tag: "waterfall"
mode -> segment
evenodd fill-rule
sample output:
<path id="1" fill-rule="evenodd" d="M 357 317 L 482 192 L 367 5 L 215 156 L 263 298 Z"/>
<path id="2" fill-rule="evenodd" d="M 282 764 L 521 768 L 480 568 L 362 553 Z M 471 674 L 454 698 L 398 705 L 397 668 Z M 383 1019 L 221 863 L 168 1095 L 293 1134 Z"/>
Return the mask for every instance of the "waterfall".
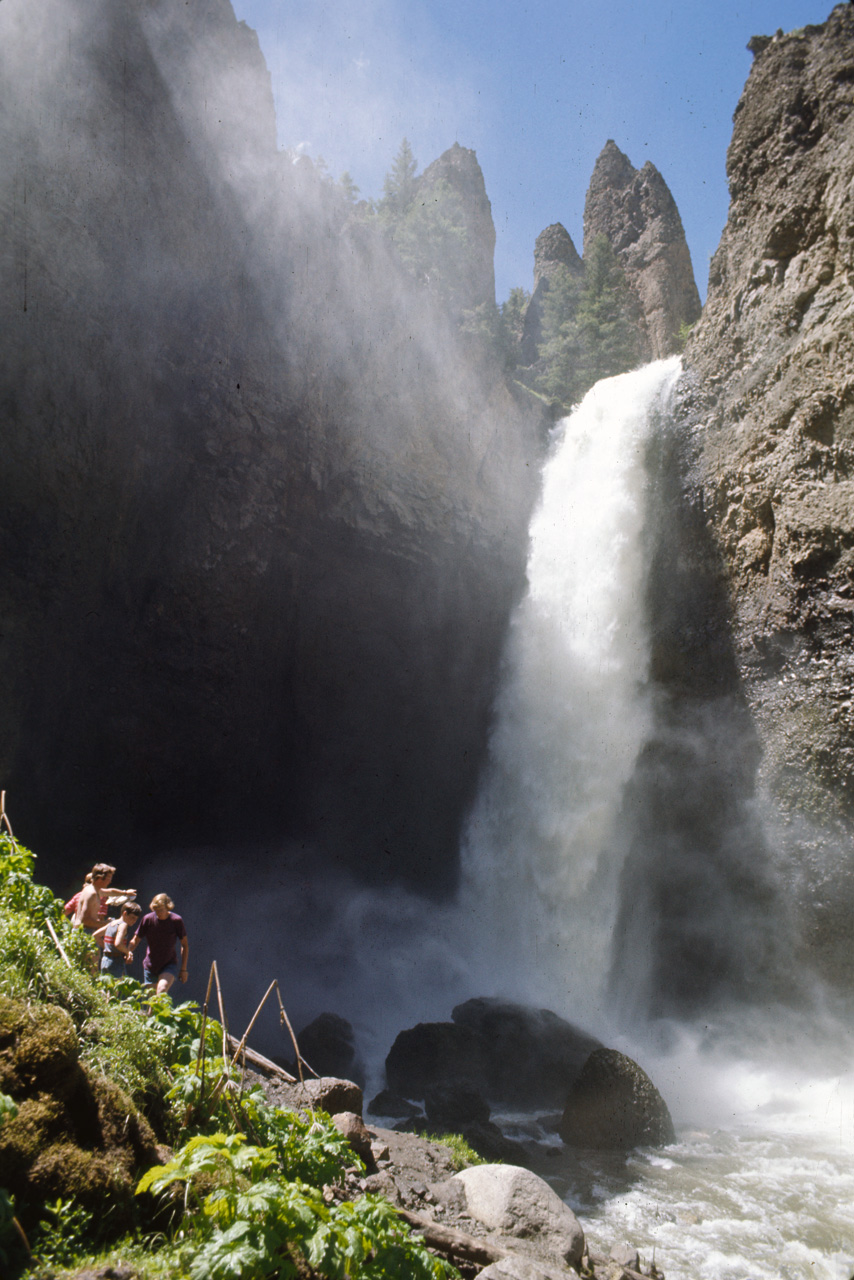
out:
<path id="1" fill-rule="evenodd" d="M 559 422 L 544 473 L 541 499 L 531 525 L 526 592 L 512 619 L 486 770 L 463 842 L 463 882 L 459 904 L 482 987 L 565 1010 L 589 1028 L 601 1025 L 617 907 L 620 864 L 613 833 L 623 793 L 651 724 L 647 684 L 650 646 L 644 599 L 648 568 L 646 447 L 655 419 L 663 412 L 681 370 L 677 357 L 596 384 L 570 416 Z"/>

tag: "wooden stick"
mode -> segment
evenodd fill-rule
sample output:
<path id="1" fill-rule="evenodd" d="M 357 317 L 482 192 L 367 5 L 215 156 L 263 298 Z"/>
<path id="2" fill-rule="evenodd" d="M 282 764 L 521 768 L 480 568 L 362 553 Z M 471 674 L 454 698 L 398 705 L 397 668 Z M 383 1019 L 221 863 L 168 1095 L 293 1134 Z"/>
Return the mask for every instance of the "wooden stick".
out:
<path id="1" fill-rule="evenodd" d="M 267 999 L 273 990 L 278 985 L 276 980 L 272 981 L 256 1010 L 240 1042 L 232 1060 L 231 1067 L 235 1065 L 239 1056 L 245 1045 L 248 1037 Z"/>
<path id="2" fill-rule="evenodd" d="M 203 1012 L 201 1028 L 201 1039 L 199 1059 L 196 1064 L 201 1066 L 201 1074 L 200 1095 L 203 1100 L 204 1095 L 206 1050 L 206 1025 L 208 1013 L 208 1006 L 210 997 L 214 974 L 213 964 L 212 964 L 207 987 L 203 1008 Z"/>
<path id="3" fill-rule="evenodd" d="M 243 1052 L 248 1063 L 263 1073 L 281 1078 L 288 1083 L 294 1084 L 298 1083 L 297 1079 L 276 1063 L 262 1055 L 248 1046 L 244 1046 Z M 228 1040 L 229 1048 L 233 1051 L 237 1049 L 238 1043 L 235 1037 L 229 1035 Z"/>
<path id="4" fill-rule="evenodd" d="M 60 954 L 68 967 L 72 968 L 73 966 L 61 943 L 49 918 L 45 917 L 45 923 Z"/>
<path id="5" fill-rule="evenodd" d="M 0 826 L 5 825 L 12 843 L 17 849 L 17 843 L 7 814 L 5 808 L 5 799 L 6 793 L 4 789 L 0 793 Z"/>
<path id="6" fill-rule="evenodd" d="M 296 1063 L 300 1084 L 305 1084 L 302 1068 L 304 1064 L 315 1078 L 320 1078 L 318 1073 L 303 1059 L 299 1049 L 296 1037 L 282 1001 L 278 983 L 276 983 L 276 988 L 280 1009 L 280 1023 L 284 1023 L 287 1027 L 294 1048 L 296 1059 Z"/>
<path id="7" fill-rule="evenodd" d="M 212 964 L 216 983 L 219 1010 L 220 1014 L 223 1039 L 222 1040 L 222 1055 L 225 1062 L 228 1057 L 227 1038 L 227 1026 L 218 972 L 217 962 L 214 960 Z"/>
<path id="8" fill-rule="evenodd" d="M 454 1229 L 438 1223 L 430 1218 L 398 1207 L 397 1212 L 404 1221 L 422 1235 L 426 1244 L 451 1260 L 457 1259 L 477 1264 L 483 1267 L 509 1256 L 508 1251 Z"/>

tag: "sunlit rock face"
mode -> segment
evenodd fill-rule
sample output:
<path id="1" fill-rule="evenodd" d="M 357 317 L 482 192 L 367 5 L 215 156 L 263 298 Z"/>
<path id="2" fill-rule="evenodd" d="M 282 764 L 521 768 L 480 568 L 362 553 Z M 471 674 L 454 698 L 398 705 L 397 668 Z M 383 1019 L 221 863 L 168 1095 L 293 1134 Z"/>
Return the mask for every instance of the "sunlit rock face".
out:
<path id="1" fill-rule="evenodd" d="M 711 266 L 707 306 L 685 353 L 695 384 L 693 414 L 697 460 L 694 482 L 725 584 L 739 673 L 760 742 L 759 792 L 786 868 L 792 901 L 799 904 L 803 944 L 831 976 L 851 981 L 850 924 L 854 895 L 850 850 L 854 797 L 854 718 L 851 697 L 854 663 L 854 330 L 851 314 L 854 243 L 850 198 L 854 176 L 854 9 L 841 4 L 823 25 L 751 41 L 755 62 L 735 115 L 728 170 L 732 201 L 727 225 Z"/>
<path id="2" fill-rule="evenodd" d="M 124 864 L 151 845 L 256 836 L 297 844 L 369 880 L 401 880 L 440 892 L 454 880 L 459 822 L 474 786 L 506 617 L 523 575 L 526 529 L 536 470 L 535 432 L 493 368 L 471 361 L 453 324 L 401 274 L 379 236 L 351 226 L 346 198 L 312 169 L 277 153 L 270 82 L 255 37 L 220 0 L 191 5 L 11 1 L 0 8 L 0 55 L 4 96 L 2 198 L 9 215 L 2 291 L 4 431 L 0 667 L 5 695 L 0 771 L 20 833 L 63 875 L 99 855 Z"/>
<path id="3" fill-rule="evenodd" d="M 660 359 L 680 351 L 680 326 L 694 324 L 700 313 L 700 301 L 682 224 L 676 204 L 662 176 L 650 161 L 637 171 L 612 140 L 608 141 L 596 161 L 585 201 L 584 218 L 584 253 L 596 237 L 604 234 L 619 258 L 637 305 L 643 359 Z"/>

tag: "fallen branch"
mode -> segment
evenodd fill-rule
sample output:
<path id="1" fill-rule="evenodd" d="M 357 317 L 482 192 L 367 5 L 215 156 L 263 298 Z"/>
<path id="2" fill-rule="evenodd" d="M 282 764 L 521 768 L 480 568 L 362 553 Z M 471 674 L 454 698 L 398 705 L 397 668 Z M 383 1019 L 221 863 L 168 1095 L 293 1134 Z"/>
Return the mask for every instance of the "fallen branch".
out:
<path id="1" fill-rule="evenodd" d="M 510 1252 L 487 1242 L 441 1224 L 429 1218 L 398 1207 L 397 1212 L 404 1221 L 423 1236 L 425 1244 L 452 1261 L 456 1259 L 480 1265 L 484 1267 L 510 1256 Z"/>
<path id="2" fill-rule="evenodd" d="M 297 1079 L 276 1063 L 245 1045 L 243 1051 L 247 1062 L 262 1073 L 279 1077 L 288 1083 L 294 1084 L 298 1083 Z M 230 1050 L 237 1050 L 238 1042 L 235 1037 L 228 1035 L 227 1042 Z"/>

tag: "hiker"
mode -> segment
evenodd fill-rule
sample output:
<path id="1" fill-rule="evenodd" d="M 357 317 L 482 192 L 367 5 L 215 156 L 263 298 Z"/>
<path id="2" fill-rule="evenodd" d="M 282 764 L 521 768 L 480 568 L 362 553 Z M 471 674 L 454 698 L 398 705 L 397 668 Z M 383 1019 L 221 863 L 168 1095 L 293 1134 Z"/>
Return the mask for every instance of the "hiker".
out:
<path id="1" fill-rule="evenodd" d="M 181 916 L 174 912 L 174 904 L 166 893 L 155 895 L 150 904 L 151 910 L 142 918 L 130 943 L 130 959 L 141 941 L 146 941 L 148 950 L 143 963 L 143 978 L 147 985 L 156 985 L 156 994 L 164 994 L 170 990 L 176 977 L 184 984 L 187 980 L 187 965 L 189 945 L 185 926 Z M 180 963 L 177 954 L 177 942 L 181 950 Z"/>
<path id="2" fill-rule="evenodd" d="M 65 904 L 65 914 L 72 918 L 75 927 L 84 927 L 91 932 L 99 931 L 101 926 L 107 922 L 109 905 L 118 905 L 124 900 L 134 899 L 136 895 L 136 889 L 119 889 L 110 887 L 116 869 L 107 863 L 97 863 L 86 876 L 82 889 Z"/>
<path id="3" fill-rule="evenodd" d="M 97 863 L 87 876 L 78 898 L 73 921 L 74 927 L 82 927 L 93 933 L 105 922 L 108 913 L 107 902 L 107 892 L 116 868 L 104 863 Z"/>
<path id="4" fill-rule="evenodd" d="M 133 959 L 133 953 L 130 949 L 131 936 L 142 914 L 142 907 L 134 901 L 123 905 L 120 917 L 111 920 L 95 932 L 93 937 L 103 944 L 103 954 L 100 964 L 100 972 L 115 977 L 127 976 L 126 963 Z"/>

